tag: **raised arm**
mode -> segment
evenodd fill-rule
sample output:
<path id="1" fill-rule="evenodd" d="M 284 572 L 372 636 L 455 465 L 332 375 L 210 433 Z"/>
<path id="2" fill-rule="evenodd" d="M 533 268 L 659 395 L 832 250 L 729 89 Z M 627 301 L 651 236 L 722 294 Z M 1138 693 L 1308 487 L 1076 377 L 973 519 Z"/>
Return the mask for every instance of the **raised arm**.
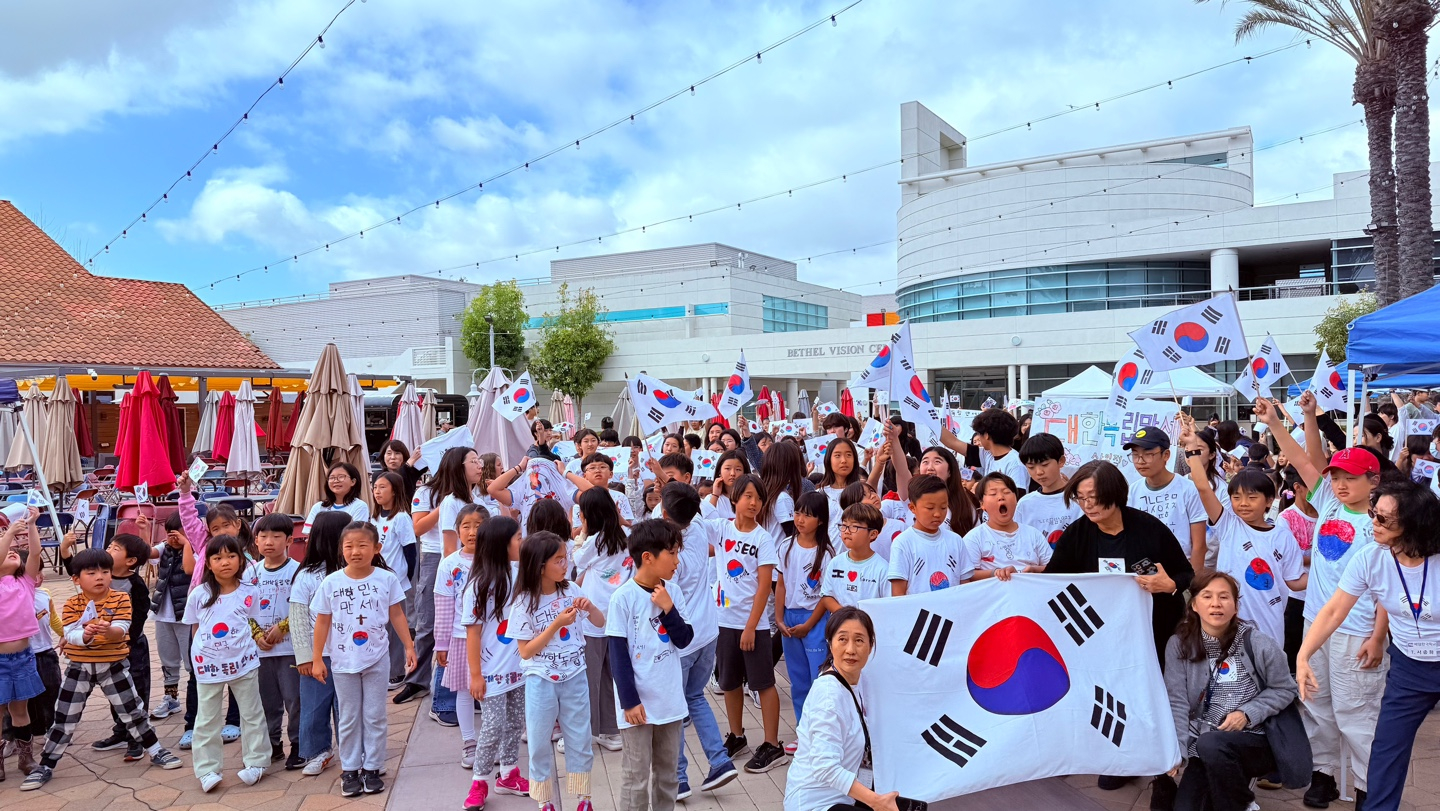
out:
<path id="1" fill-rule="evenodd" d="M 1181 427 L 1178 443 L 1187 453 L 1186 459 L 1191 479 L 1199 494 L 1210 524 L 1216 524 L 1223 513 L 1223 506 L 1215 492 L 1204 466 L 1188 463 L 1188 451 L 1204 449 L 1204 444 L 1195 433 L 1193 417 L 1181 411 L 1179 416 Z"/>
<path id="2" fill-rule="evenodd" d="M 1321 479 L 1320 471 L 1323 466 L 1317 467 L 1312 457 L 1294 439 L 1285 429 L 1275 404 L 1264 398 L 1258 398 L 1255 402 L 1255 417 L 1267 425 L 1275 439 L 1281 452 L 1285 454 L 1309 488 L 1315 487 Z M 1313 410 L 1306 413 L 1306 441 L 1308 446 L 1314 447 L 1320 444 L 1319 430 Z M 1305 396 L 1310 397 L 1313 405 L 1313 396 L 1308 391 Z"/>

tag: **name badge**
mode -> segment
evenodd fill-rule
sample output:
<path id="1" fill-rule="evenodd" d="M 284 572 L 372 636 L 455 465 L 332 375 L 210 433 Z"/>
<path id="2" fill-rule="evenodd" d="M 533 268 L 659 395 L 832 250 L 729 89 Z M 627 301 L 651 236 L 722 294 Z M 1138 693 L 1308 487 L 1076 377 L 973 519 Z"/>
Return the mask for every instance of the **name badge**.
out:
<path id="1" fill-rule="evenodd" d="M 1105 574 L 1122 574 L 1126 573 L 1125 562 L 1124 558 L 1105 558 L 1103 557 L 1098 559 L 1098 572 Z"/>
<path id="2" fill-rule="evenodd" d="M 1216 670 L 1216 681 L 1223 684 L 1234 683 L 1238 680 L 1238 672 L 1235 666 L 1228 660 L 1220 663 Z"/>

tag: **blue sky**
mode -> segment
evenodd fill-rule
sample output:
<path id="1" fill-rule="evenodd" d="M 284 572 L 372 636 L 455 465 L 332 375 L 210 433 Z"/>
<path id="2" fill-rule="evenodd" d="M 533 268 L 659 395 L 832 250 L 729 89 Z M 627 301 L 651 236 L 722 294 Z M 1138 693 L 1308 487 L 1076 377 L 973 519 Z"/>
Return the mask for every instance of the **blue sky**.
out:
<path id="1" fill-rule="evenodd" d="M 1232 28 L 1243 4 L 1181 0 L 1011 0 L 1001 3 L 870 0 L 762 59 L 533 168 L 326 251 L 236 280 L 232 274 L 309 248 L 470 184 L 614 120 L 786 35 L 848 3 L 712 3 L 371 0 L 353 5 L 294 73 L 155 215 L 95 260 L 95 273 L 187 283 L 210 304 L 317 292 L 333 281 L 432 270 L 580 239 L 744 199 L 899 157 L 899 104 L 918 99 L 967 135 L 976 135 L 1294 41 L 1285 29 L 1236 45 Z M 73 253 L 86 257 L 101 247 L 201 153 L 343 5 L 343 0 L 231 2 L 56 0 L 11 10 L 0 43 L 0 191 Z M 971 164 L 1250 125 L 1259 147 L 1362 117 L 1350 100 L 1353 62 L 1318 43 L 972 144 Z M 893 238 L 899 191 L 894 167 L 782 198 L 590 245 L 455 273 L 472 281 L 546 276 L 550 258 L 715 241 L 801 262 L 800 279 L 871 293 L 894 288 L 894 245 L 803 262 L 806 256 Z M 1364 168 L 1364 129 L 1359 125 L 1256 155 L 1256 200 L 1325 185 L 1333 172 Z"/>

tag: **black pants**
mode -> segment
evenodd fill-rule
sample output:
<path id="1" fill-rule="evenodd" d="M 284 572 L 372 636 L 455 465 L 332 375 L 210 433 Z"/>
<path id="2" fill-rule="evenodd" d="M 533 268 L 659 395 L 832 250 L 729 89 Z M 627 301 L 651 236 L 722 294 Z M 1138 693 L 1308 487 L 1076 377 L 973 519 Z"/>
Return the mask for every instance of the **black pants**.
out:
<path id="1" fill-rule="evenodd" d="M 150 650 L 148 637 L 141 635 L 131 643 L 127 660 L 130 678 L 142 710 L 148 713 L 151 682 Z M 127 728 L 112 705 L 111 709 L 112 723 L 112 735 L 116 737 L 128 737 Z"/>
<path id="2" fill-rule="evenodd" d="M 1249 779 L 1269 774 L 1277 768 L 1266 735 L 1249 732 L 1225 732 L 1213 730 L 1200 735 L 1196 745 L 1196 756 L 1190 758 L 1180 781 L 1174 811 L 1245 811 L 1255 796 L 1249 787 Z"/>
<path id="3" fill-rule="evenodd" d="M 1295 675 L 1297 655 L 1303 641 L 1304 631 L 1304 600 L 1290 597 L 1287 603 L 1284 614 L 1284 643 L 1283 648 L 1286 654 L 1290 673 Z"/>

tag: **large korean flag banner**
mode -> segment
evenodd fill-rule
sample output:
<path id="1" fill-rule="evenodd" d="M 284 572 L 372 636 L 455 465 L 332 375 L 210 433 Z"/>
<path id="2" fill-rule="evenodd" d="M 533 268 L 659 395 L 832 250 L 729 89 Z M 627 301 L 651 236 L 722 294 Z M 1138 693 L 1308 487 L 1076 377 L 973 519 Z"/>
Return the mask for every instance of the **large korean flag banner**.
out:
<path id="1" fill-rule="evenodd" d="M 738 361 L 721 394 L 717 409 L 722 416 L 728 420 L 732 418 L 737 411 L 753 398 L 754 394 L 751 388 L 750 383 L 747 364 L 742 350 Z"/>
<path id="2" fill-rule="evenodd" d="M 718 416 L 718 410 L 711 404 L 695 398 L 692 393 L 670 385 L 659 379 L 644 374 L 640 374 L 628 381 L 631 398 L 643 433 L 649 435 L 669 424 L 690 420 L 708 420 Z"/>
<path id="3" fill-rule="evenodd" d="M 537 398 L 528 370 L 505 389 L 497 399 L 492 403 L 492 407 L 508 421 L 513 421 L 524 414 L 537 404 Z"/>
<path id="4" fill-rule="evenodd" d="M 1129 334 L 1148 360 L 1152 369 L 1161 372 L 1182 368 L 1206 365 L 1226 360 L 1249 360 L 1249 352 L 1236 307 L 1236 296 L 1232 293 L 1226 293 L 1201 303 L 1174 310 Z"/>
<path id="5" fill-rule="evenodd" d="M 1172 437 L 1179 436 L 1178 412 L 1180 407 L 1175 402 L 1140 399 L 1130 400 L 1125 410 L 1116 416 L 1109 414 L 1110 405 L 1105 401 L 1068 398 L 1043 398 L 1036 403 L 1032 419 L 1032 433 L 1039 431 L 1057 436 L 1065 447 L 1065 468 L 1072 468 L 1100 458 L 1116 466 L 1131 483 L 1141 478 L 1135 470 L 1129 454 L 1123 447 L 1139 429 L 1150 426 L 1158 427 Z"/>
<path id="6" fill-rule="evenodd" d="M 1001 786 L 1060 775 L 1095 774 L 1123 776 L 1163 774 L 1181 761 L 1166 690 L 1151 640 L 1151 598 L 1127 575 L 1020 575 L 1008 583 L 990 580 L 938 592 L 860 602 L 875 624 L 876 646 L 861 683 L 867 706 L 877 789 L 931 802 Z"/>

